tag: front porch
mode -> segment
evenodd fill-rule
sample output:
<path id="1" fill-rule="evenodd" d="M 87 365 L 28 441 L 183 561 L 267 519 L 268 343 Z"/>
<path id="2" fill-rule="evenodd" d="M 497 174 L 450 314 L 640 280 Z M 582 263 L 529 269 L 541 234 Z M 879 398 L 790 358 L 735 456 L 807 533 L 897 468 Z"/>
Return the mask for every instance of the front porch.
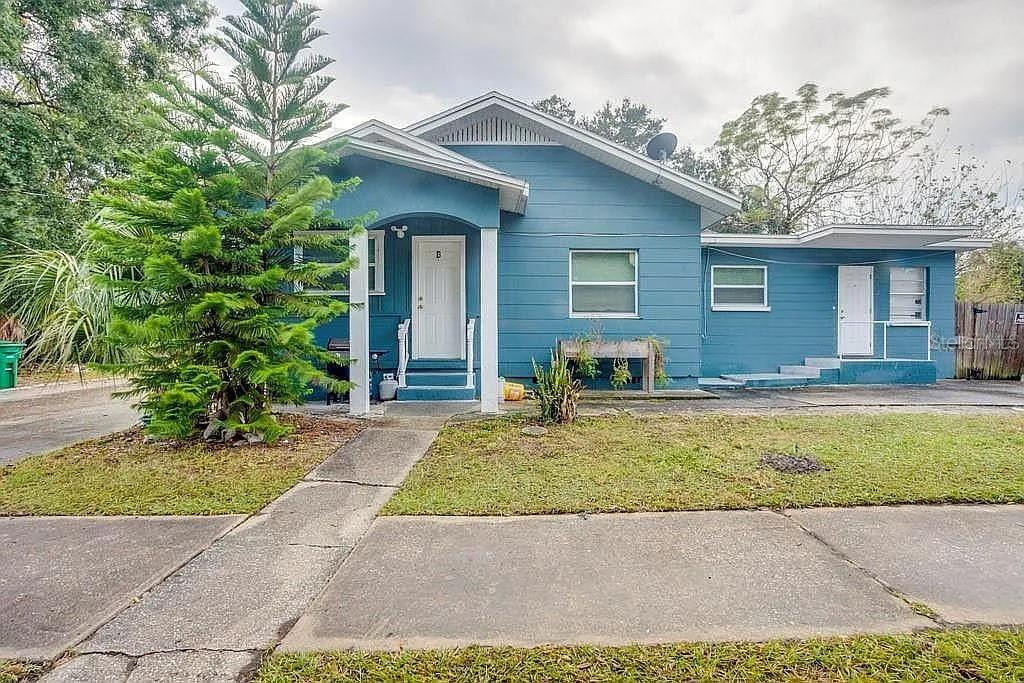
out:
<path id="1" fill-rule="evenodd" d="M 358 263 L 349 274 L 350 313 L 317 331 L 325 340 L 334 336 L 349 340 L 350 380 L 354 385 L 349 398 L 349 412 L 354 415 L 367 414 L 385 375 L 393 375 L 398 384 L 397 401 L 479 401 L 479 409 L 487 414 L 498 412 L 497 329 L 497 228 L 478 227 L 451 216 L 406 215 L 387 218 L 352 239 L 351 250 Z"/>

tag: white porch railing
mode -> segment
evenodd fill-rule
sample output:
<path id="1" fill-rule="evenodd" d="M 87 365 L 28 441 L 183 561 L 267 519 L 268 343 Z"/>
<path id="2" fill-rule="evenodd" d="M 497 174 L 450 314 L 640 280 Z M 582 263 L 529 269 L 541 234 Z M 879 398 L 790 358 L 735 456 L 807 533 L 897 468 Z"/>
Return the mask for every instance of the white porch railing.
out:
<path id="1" fill-rule="evenodd" d="M 409 331 L 411 323 L 411 319 L 406 319 L 399 324 L 397 333 L 398 345 L 398 353 L 397 380 L 401 388 L 407 387 L 406 377 L 409 359 Z"/>
<path id="2" fill-rule="evenodd" d="M 874 344 L 875 325 L 882 325 L 882 360 L 890 360 L 888 352 L 889 344 L 889 329 L 893 327 L 900 328 L 926 328 L 925 347 L 927 360 L 932 361 L 932 321 L 912 321 L 904 322 L 887 320 L 881 321 L 840 321 L 838 352 L 839 359 L 852 356 L 861 356 L 861 354 L 843 353 L 842 348 L 842 326 L 861 325 L 869 326 L 872 340 L 872 349 Z M 896 360 L 911 360 L 897 358 Z M 874 352 L 870 355 L 874 357 Z"/>
<path id="3" fill-rule="evenodd" d="M 466 388 L 475 388 L 474 356 L 475 344 L 475 334 L 476 318 L 468 318 L 466 328 L 466 353 L 467 367 L 466 374 L 467 378 L 466 383 Z"/>

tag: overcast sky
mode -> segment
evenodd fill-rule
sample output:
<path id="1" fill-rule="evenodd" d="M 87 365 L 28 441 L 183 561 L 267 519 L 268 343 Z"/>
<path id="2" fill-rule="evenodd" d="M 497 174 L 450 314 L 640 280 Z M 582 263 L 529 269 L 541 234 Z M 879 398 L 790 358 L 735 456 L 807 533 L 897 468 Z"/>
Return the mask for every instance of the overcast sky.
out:
<path id="1" fill-rule="evenodd" d="M 722 123 L 740 114 L 755 95 L 774 90 L 790 95 L 803 82 L 814 81 L 825 91 L 855 92 L 882 84 L 892 87 L 891 107 L 906 120 L 917 120 L 936 104 L 951 108 L 949 140 L 969 145 L 989 162 L 1013 159 L 1018 177 L 1024 156 L 1024 0 L 840 0 L 828 1 L 767 0 L 644 0 L 319 0 L 326 36 L 315 45 L 334 59 L 332 97 L 349 105 L 336 122 L 339 130 L 372 117 L 402 126 L 487 91 L 496 89 L 528 102 L 556 92 L 571 99 L 583 113 L 625 96 L 650 104 L 684 143 L 702 148 L 715 140 Z M 221 14 L 239 12 L 238 0 L 214 0 Z"/>

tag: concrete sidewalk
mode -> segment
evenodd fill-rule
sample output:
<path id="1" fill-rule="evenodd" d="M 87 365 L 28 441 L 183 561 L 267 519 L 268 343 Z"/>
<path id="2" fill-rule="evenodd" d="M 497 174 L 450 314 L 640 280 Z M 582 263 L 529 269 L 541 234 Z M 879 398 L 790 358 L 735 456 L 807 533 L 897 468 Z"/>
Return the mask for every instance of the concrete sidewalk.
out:
<path id="1" fill-rule="evenodd" d="M 256 667 L 263 652 L 275 645 L 325 585 L 370 525 L 376 513 L 433 441 L 436 431 L 368 427 L 290 491 L 224 535 L 210 547 L 102 626 L 87 640 L 74 648 L 80 654 L 44 677 L 45 682 L 100 681 L 140 683 L 199 681 L 206 683 L 234 681 Z"/>
<path id="2" fill-rule="evenodd" d="M 706 640 L 761 639 L 907 631 L 949 622 L 1024 623 L 1024 506 L 907 507 L 805 510 L 786 515 L 765 511 L 576 515 L 516 517 L 388 517 L 379 519 L 323 593 L 282 642 L 284 650 L 436 648 L 468 645 L 619 644 Z M 923 616 L 913 603 L 923 603 L 938 614 L 935 619 Z"/>

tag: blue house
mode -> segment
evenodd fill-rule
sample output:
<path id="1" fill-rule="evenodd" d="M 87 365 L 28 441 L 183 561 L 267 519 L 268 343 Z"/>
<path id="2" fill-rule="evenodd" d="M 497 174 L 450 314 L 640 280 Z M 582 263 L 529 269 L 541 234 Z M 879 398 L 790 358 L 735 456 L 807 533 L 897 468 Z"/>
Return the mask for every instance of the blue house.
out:
<path id="1" fill-rule="evenodd" d="M 377 221 L 351 244 L 358 263 L 344 292 L 354 306 L 348 315 L 320 329 L 319 336 L 349 339 L 352 364 L 351 412 L 366 413 L 374 368 L 398 375 L 400 400 L 480 399 L 483 412 L 498 411 L 498 377 L 530 381 L 533 358 L 544 363 L 559 342 L 583 337 L 616 340 L 658 339 L 664 344 L 664 368 L 673 388 L 791 385 L 809 383 L 920 383 L 951 376 L 955 253 L 989 245 L 971 237 L 971 227 L 838 225 L 787 236 L 717 234 L 713 224 L 740 208 L 736 196 L 493 91 L 402 129 L 371 120 L 347 132 L 337 177 L 359 176 L 362 184 L 331 207 L 338 217 L 376 211 Z"/>

